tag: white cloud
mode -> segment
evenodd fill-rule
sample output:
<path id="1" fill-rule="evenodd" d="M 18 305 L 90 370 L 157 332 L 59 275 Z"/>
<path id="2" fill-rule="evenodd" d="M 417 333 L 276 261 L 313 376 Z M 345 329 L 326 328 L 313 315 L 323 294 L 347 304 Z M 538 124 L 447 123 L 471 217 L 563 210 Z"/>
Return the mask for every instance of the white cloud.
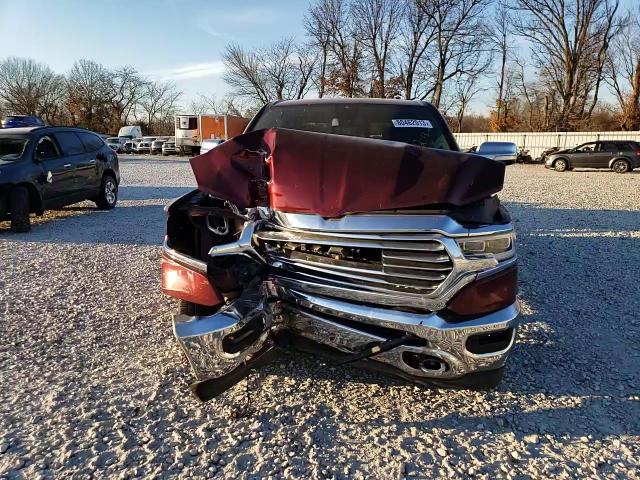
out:
<path id="1" fill-rule="evenodd" d="M 148 75 L 156 79 L 165 81 L 168 80 L 184 80 L 219 76 L 223 74 L 225 70 L 224 65 L 222 61 L 215 61 L 213 62 L 194 64 L 184 66 L 171 69 L 166 69 L 148 73 Z"/>
<path id="2" fill-rule="evenodd" d="M 234 9 L 229 11 L 218 10 L 206 12 L 197 17 L 196 24 L 199 29 L 212 36 L 229 40 L 236 40 L 236 36 L 227 32 L 235 31 L 240 27 L 260 26 L 271 23 L 275 20 L 276 16 L 273 9 L 265 7 L 257 7 L 248 9 L 238 10 Z M 224 31 L 219 30 L 219 26 L 223 26 Z"/>

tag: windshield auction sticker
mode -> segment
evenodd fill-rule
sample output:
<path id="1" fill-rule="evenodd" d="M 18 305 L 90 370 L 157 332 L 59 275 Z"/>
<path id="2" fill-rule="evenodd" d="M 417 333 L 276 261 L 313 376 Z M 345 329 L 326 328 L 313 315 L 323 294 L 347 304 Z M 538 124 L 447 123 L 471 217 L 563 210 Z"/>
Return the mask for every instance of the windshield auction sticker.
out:
<path id="1" fill-rule="evenodd" d="M 427 128 L 429 129 L 434 128 L 429 120 L 417 119 L 392 119 L 392 122 L 395 128 Z"/>

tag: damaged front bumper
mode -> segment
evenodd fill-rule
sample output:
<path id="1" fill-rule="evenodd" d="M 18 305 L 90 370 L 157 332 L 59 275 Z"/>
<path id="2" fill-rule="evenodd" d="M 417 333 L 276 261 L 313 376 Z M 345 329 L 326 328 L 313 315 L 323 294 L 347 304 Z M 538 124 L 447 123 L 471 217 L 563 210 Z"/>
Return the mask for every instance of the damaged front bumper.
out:
<path id="1" fill-rule="evenodd" d="M 446 306 L 464 288 L 515 270 L 516 256 L 501 261 L 478 258 L 470 260 L 463 255 L 457 240 L 470 237 L 469 231 L 445 216 L 414 216 L 410 223 L 402 216 L 375 216 L 364 223 L 362 215 L 344 219 L 338 224 L 309 224 L 316 216 L 289 215 L 277 219 L 277 229 L 263 220 L 247 221 L 237 240 L 212 247 L 209 252 L 210 259 L 242 257 L 264 266 L 265 274 L 212 315 L 174 317 L 174 333 L 192 368 L 197 380 L 192 387 L 202 401 L 214 397 L 247 375 L 250 369 L 269 360 L 278 347 L 286 343 L 295 348 L 290 336 L 308 340 L 349 358 L 369 348 L 407 335 L 408 340 L 386 351 L 371 354 L 366 361 L 383 365 L 402 376 L 416 381 L 453 382 L 473 373 L 502 369 L 514 344 L 519 312 L 517 299 L 485 313 L 465 316 L 451 315 Z M 186 257 L 165 243 L 164 257 L 207 275 L 208 263 Z M 320 255 L 322 248 L 334 248 L 337 242 L 356 250 L 338 250 L 349 260 L 335 260 L 329 255 Z M 476 230 L 473 235 L 482 238 L 492 231 L 509 231 L 509 225 Z M 420 266 L 407 267 L 407 257 Z M 362 251 L 370 252 L 365 265 Z M 372 261 L 372 252 L 382 252 Z M 305 225 L 294 224 L 302 218 Z M 296 245 L 306 245 L 301 251 Z"/>

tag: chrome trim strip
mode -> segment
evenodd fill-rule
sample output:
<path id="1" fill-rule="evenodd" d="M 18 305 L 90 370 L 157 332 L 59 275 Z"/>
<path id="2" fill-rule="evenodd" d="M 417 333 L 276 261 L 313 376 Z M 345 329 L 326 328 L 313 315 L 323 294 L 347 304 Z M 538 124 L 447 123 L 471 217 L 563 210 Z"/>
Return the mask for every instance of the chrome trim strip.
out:
<path id="1" fill-rule="evenodd" d="M 168 244 L 168 239 L 166 235 L 163 244 L 163 249 L 162 253 L 165 257 L 191 269 L 200 273 L 207 274 L 207 263 L 189 256 L 181 253 L 174 249 L 170 248 Z"/>
<path id="2" fill-rule="evenodd" d="M 378 233 L 424 233 L 428 232 L 437 233 L 451 237 L 460 237 L 480 235 L 491 233 L 507 233 L 513 230 L 512 224 L 496 225 L 491 225 L 470 229 L 464 227 L 447 215 L 393 214 L 355 214 L 333 219 L 326 219 L 316 214 L 303 214 L 274 211 L 273 216 L 275 223 L 288 230 L 300 230 L 310 232 L 349 232 L 361 234 Z"/>
<path id="3" fill-rule="evenodd" d="M 478 280 L 488 277 L 514 266 L 517 264 L 517 256 L 515 255 L 508 259 L 499 262 L 497 266 L 486 270 L 480 271 L 477 275 Z"/>
<path id="4" fill-rule="evenodd" d="M 439 237 L 435 235 L 412 236 L 411 234 L 399 236 L 399 235 L 392 236 L 357 234 L 348 234 L 335 235 L 331 233 L 325 233 L 284 230 L 282 231 L 264 231 L 256 233 L 256 237 L 263 241 L 280 242 L 293 242 L 346 247 L 354 247 L 397 250 L 429 252 L 441 252 L 443 248 L 439 241 Z M 435 245 L 419 242 L 433 242 Z"/>

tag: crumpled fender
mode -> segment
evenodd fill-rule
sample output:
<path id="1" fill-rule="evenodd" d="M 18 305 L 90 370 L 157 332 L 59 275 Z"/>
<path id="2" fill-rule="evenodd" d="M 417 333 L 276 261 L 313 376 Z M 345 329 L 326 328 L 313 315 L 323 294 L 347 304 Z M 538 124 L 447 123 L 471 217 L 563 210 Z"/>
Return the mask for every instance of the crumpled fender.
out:
<path id="1" fill-rule="evenodd" d="M 346 214 L 438 205 L 463 206 L 488 197 L 500 191 L 503 186 L 505 166 L 501 163 L 475 155 L 423 147 L 396 142 L 285 129 L 275 128 L 251 132 L 238 136 L 202 155 L 190 160 L 200 190 L 233 203 L 239 207 L 268 206 L 277 211 L 318 214 L 324 217 L 339 217 Z"/>

